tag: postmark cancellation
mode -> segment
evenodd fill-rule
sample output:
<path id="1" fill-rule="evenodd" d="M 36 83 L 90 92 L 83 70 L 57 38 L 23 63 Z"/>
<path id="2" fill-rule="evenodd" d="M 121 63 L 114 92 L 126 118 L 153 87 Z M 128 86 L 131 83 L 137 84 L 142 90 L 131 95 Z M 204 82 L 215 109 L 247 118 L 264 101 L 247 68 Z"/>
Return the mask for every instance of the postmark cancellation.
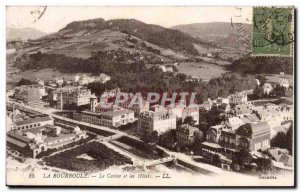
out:
<path id="1" fill-rule="evenodd" d="M 287 56 L 289 57 L 293 55 L 294 31 L 294 21 L 293 17 L 294 7 L 253 7 L 253 18 L 252 51 L 252 56 Z"/>

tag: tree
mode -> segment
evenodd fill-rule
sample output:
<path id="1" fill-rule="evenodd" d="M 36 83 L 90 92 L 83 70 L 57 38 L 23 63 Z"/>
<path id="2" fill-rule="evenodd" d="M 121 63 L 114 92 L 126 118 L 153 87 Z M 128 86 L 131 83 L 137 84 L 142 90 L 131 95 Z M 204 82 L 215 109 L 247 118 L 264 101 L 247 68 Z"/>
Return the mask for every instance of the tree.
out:
<path id="1" fill-rule="evenodd" d="M 182 73 L 180 73 L 176 75 L 176 79 L 177 78 L 182 81 L 185 81 L 187 79 L 187 75 Z"/>
<path id="2" fill-rule="evenodd" d="M 287 144 L 286 135 L 284 132 L 278 132 L 275 137 L 271 139 L 271 145 L 272 147 L 287 148 Z"/>
<path id="3" fill-rule="evenodd" d="M 253 96 L 254 98 L 252 99 L 261 99 L 264 95 L 264 90 L 262 86 L 256 86 L 253 91 Z"/>
<path id="4" fill-rule="evenodd" d="M 291 122 L 291 125 L 288 130 L 286 134 L 287 144 L 287 149 L 288 149 L 290 154 L 293 154 L 293 137 L 294 139 L 293 134 L 293 125 Z"/>
<path id="5" fill-rule="evenodd" d="M 272 91 L 271 93 L 277 96 L 277 97 L 281 97 L 285 96 L 285 90 L 286 92 L 285 87 L 278 85 L 276 85 Z"/>
<path id="6" fill-rule="evenodd" d="M 220 116 L 221 112 L 221 111 L 217 106 L 213 106 L 211 110 L 206 113 L 206 117 L 207 123 L 211 126 L 217 125 L 221 123 L 223 118 L 223 116 Z"/>
<path id="7" fill-rule="evenodd" d="M 158 138 L 159 136 L 157 131 L 153 131 L 151 134 L 151 141 L 152 143 L 156 143 L 158 140 Z"/>
<path id="8" fill-rule="evenodd" d="M 240 165 L 241 168 L 243 168 L 247 165 L 249 165 L 252 160 L 253 159 L 251 154 L 250 154 L 249 150 L 245 149 L 241 149 L 241 150 L 235 153 L 233 157 L 233 163 Z"/>
<path id="9" fill-rule="evenodd" d="M 259 86 L 264 87 L 262 86 L 266 83 L 266 79 L 267 80 L 265 75 L 260 74 L 255 77 L 259 80 L 260 84 Z"/>
<path id="10" fill-rule="evenodd" d="M 292 123 L 291 125 L 286 133 L 282 132 L 278 132 L 275 137 L 272 138 L 270 143 L 271 145 L 271 147 L 276 147 L 281 148 L 288 149 L 290 154 L 292 154 L 293 148 L 293 128 Z"/>
<path id="11" fill-rule="evenodd" d="M 202 131 L 204 140 L 206 140 L 206 136 L 209 129 L 209 124 L 206 122 L 201 122 L 200 121 L 199 130 Z"/>
<path id="12" fill-rule="evenodd" d="M 169 149 L 173 149 L 173 148 L 177 141 L 176 136 L 176 130 L 172 129 L 169 130 L 159 136 L 158 140 L 158 144 Z"/>
<path id="13" fill-rule="evenodd" d="M 218 166 L 220 166 L 221 162 L 220 157 L 218 154 L 214 154 L 212 158 L 212 164 Z"/>
<path id="14" fill-rule="evenodd" d="M 257 169 L 258 171 L 267 172 L 272 170 L 273 169 L 273 165 L 271 159 L 267 158 L 258 158 L 253 161 L 257 164 Z"/>
<path id="15" fill-rule="evenodd" d="M 17 84 L 17 86 L 26 85 L 31 85 L 36 83 L 28 79 L 24 78 L 22 78 Z"/>
<path id="16" fill-rule="evenodd" d="M 188 116 L 184 119 L 183 124 L 187 124 L 191 126 L 195 126 L 196 121 L 190 116 Z"/>

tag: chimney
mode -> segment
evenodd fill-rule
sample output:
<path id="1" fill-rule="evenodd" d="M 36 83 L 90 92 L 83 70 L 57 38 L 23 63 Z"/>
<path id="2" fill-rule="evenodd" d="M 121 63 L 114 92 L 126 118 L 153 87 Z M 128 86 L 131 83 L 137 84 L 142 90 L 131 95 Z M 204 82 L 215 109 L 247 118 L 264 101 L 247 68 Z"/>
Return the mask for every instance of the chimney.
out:
<path id="1" fill-rule="evenodd" d="M 60 105 L 60 109 L 63 110 L 63 97 L 62 96 L 63 92 L 61 88 L 60 90 L 60 102 L 61 100 Z"/>
<path id="2" fill-rule="evenodd" d="M 13 124 L 15 121 L 15 114 L 16 116 L 15 112 L 16 114 L 15 109 L 15 103 L 13 103 L 13 106 L 12 119 Z"/>
<path id="3" fill-rule="evenodd" d="M 61 132 L 61 127 L 57 126 L 55 126 L 53 130 L 55 136 L 58 136 Z"/>
<path id="4" fill-rule="evenodd" d="M 90 98 L 90 107 L 91 109 L 90 110 L 95 113 L 96 110 L 95 110 L 97 103 L 97 97 L 93 96 Z"/>

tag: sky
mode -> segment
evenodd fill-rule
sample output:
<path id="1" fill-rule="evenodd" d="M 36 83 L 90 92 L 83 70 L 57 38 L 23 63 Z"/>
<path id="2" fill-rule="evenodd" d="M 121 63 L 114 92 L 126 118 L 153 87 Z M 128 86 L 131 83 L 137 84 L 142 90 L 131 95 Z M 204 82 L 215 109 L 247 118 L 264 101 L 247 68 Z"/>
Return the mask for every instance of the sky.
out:
<path id="1" fill-rule="evenodd" d="M 40 16 L 44 9 L 44 7 L 16 6 L 8 6 L 6 10 L 6 26 L 9 27 L 18 28 L 31 27 L 47 33 L 55 32 L 61 29 L 71 22 L 76 21 L 97 18 L 102 18 L 106 20 L 125 18 L 129 19 L 133 18 L 149 24 L 156 24 L 165 27 L 170 27 L 181 24 L 217 22 L 230 22 L 232 20 L 236 22 L 248 23 L 252 22 L 252 7 L 241 7 L 243 8 L 235 7 L 118 7 L 104 6 L 100 7 L 82 6 L 74 6 L 70 7 L 64 6 L 48 6 L 42 16 Z"/>

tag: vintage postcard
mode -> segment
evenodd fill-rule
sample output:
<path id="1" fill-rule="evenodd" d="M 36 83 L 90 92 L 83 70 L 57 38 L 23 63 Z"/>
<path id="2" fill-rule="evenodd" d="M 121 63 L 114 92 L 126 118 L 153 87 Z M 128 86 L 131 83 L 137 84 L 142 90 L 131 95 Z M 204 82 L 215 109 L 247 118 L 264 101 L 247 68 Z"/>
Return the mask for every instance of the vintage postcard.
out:
<path id="1" fill-rule="evenodd" d="M 6 185 L 11 186 L 135 186 L 154 187 L 158 186 L 211 187 L 249 187 L 295 187 L 295 117 L 294 96 L 295 90 L 294 45 L 294 7 L 232 7 L 170 6 L 160 7 L 142 6 L 126 7 L 104 6 L 6 6 Z"/>

